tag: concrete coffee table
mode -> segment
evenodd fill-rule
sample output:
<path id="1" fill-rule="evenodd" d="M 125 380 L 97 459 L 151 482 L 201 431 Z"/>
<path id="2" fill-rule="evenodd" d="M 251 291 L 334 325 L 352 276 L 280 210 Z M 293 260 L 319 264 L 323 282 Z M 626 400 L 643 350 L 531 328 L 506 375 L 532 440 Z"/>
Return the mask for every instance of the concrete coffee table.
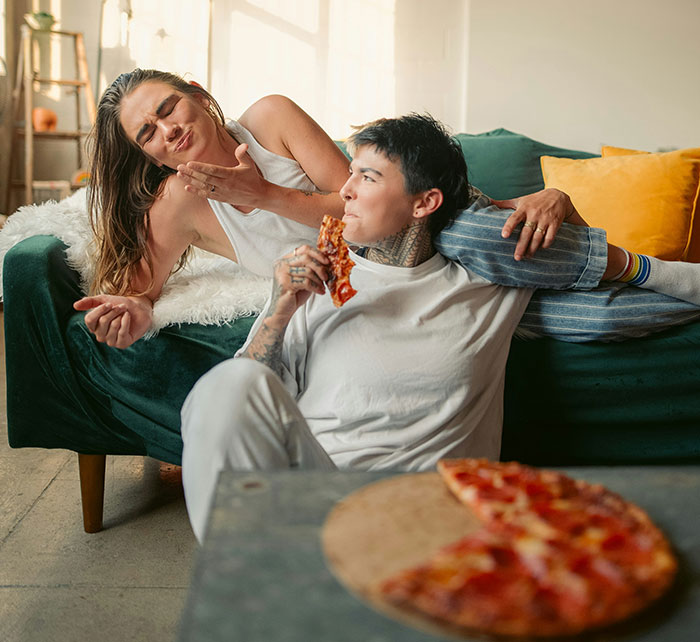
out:
<path id="1" fill-rule="evenodd" d="M 326 566 L 319 534 L 329 512 L 338 501 L 361 487 L 392 477 L 392 473 L 283 471 L 271 473 L 237 473 L 226 471 L 221 475 L 205 541 L 198 554 L 178 638 L 180 642 L 426 642 L 446 639 L 407 626 L 374 610 L 345 588 Z M 681 570 L 675 586 L 657 606 L 627 623 L 594 635 L 587 639 L 656 642 L 688 642 L 700 638 L 700 466 L 648 467 L 622 467 L 560 469 L 575 477 L 603 484 L 644 508 L 670 539 L 678 554 Z"/>

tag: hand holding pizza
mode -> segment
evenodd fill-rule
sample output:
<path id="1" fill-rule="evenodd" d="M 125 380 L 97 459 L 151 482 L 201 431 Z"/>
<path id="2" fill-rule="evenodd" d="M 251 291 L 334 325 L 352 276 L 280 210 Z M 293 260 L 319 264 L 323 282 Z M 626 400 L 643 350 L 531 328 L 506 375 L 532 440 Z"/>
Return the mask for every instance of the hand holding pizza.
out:
<path id="1" fill-rule="evenodd" d="M 277 319 L 281 324 L 286 325 L 291 317 L 298 308 L 303 305 L 312 293 L 324 294 L 326 290 L 324 283 L 329 277 L 328 265 L 329 261 L 327 257 L 317 249 L 307 245 L 302 245 L 276 262 L 274 268 L 274 281 L 272 297 L 270 308 L 270 316 Z"/>
<path id="2" fill-rule="evenodd" d="M 342 237 L 343 222 L 328 215 L 323 220 L 316 248 L 306 245 L 299 246 L 291 253 L 284 256 L 275 263 L 273 292 L 268 316 L 278 328 L 284 328 L 298 308 L 303 305 L 312 293 L 324 294 L 327 286 L 335 306 L 339 307 L 357 293 L 350 284 L 349 275 L 354 263 L 349 257 L 347 245 Z"/>

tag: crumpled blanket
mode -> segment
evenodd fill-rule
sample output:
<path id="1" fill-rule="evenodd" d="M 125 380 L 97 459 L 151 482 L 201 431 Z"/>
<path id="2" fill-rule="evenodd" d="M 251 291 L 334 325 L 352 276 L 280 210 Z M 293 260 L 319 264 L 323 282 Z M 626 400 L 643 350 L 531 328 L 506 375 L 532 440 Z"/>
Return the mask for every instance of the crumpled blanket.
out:
<path id="1" fill-rule="evenodd" d="M 171 276 L 165 285 L 160 298 L 155 302 L 152 328 L 148 336 L 152 336 L 165 326 L 187 323 L 197 323 L 207 325 L 221 325 L 241 317 L 257 314 L 262 310 L 270 290 L 270 280 L 251 273 L 230 260 L 195 248 L 194 255 L 185 267 Z M 87 189 L 83 188 L 59 202 L 53 201 L 20 207 L 7 221 L 0 231 L 0 276 L 5 253 L 18 242 L 31 236 L 45 234 L 56 236 L 67 245 L 67 263 L 80 274 L 82 288 L 86 293 L 94 272 L 95 245 L 87 211 Z M 0 278 L 0 297 L 2 294 L 2 279 Z"/>

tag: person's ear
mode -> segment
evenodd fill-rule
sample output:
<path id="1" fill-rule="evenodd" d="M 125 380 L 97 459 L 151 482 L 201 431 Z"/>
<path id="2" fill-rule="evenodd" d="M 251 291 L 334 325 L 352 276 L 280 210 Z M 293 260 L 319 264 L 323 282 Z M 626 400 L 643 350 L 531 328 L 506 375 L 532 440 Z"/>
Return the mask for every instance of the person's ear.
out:
<path id="1" fill-rule="evenodd" d="M 414 206 L 414 218 L 422 218 L 431 214 L 437 210 L 442 205 L 444 198 L 442 191 L 437 188 L 432 188 L 419 194 Z"/>
<path id="2" fill-rule="evenodd" d="M 209 100 L 205 94 L 201 92 L 193 92 L 193 96 L 205 109 L 209 108 Z M 195 81 L 189 81 L 189 84 L 204 90 L 203 86 L 199 83 Z"/>

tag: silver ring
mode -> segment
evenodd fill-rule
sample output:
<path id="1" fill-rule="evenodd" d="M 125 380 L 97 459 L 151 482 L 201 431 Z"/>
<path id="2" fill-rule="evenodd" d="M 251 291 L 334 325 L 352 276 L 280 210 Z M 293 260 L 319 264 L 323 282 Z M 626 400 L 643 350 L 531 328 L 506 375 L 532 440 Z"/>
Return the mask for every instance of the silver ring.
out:
<path id="1" fill-rule="evenodd" d="M 210 191 L 212 193 L 216 192 L 215 191 L 215 186 L 211 186 Z"/>

